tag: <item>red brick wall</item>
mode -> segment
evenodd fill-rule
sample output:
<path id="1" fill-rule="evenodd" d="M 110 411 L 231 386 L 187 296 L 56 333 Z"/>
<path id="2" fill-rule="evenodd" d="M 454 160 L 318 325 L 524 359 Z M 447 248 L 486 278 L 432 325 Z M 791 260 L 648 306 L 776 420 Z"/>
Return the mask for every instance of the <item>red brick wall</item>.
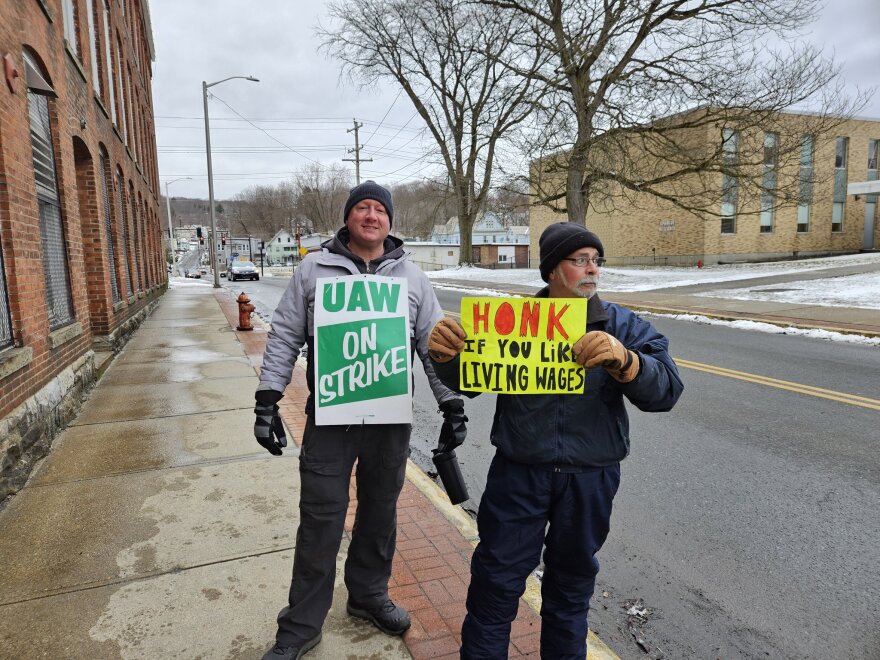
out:
<path id="1" fill-rule="evenodd" d="M 127 145 L 123 143 L 121 127 L 113 127 L 109 114 L 108 74 L 112 64 L 104 61 L 103 0 L 94 0 L 99 12 L 94 21 L 101 42 L 97 48 L 102 92 L 96 96 L 93 87 L 87 13 L 93 9 L 93 0 L 75 0 L 79 46 L 75 54 L 65 46 L 61 0 L 31 0 L 0 3 L 0 57 L 9 54 L 20 76 L 0 85 L 0 228 L 15 348 L 32 347 L 31 364 L 0 379 L 0 419 L 9 413 L 90 349 L 94 338 L 113 333 L 163 291 L 167 280 L 158 228 L 159 200 L 149 57 L 143 32 L 142 12 L 139 0 L 129 1 L 126 21 L 117 2 L 110 2 L 113 57 L 120 58 L 126 81 L 114 78 L 117 104 L 121 104 L 124 83 L 129 124 L 141 128 L 138 136 L 129 129 Z M 27 48 L 33 54 L 56 93 L 49 103 L 61 211 L 65 234 L 74 317 L 84 332 L 54 349 L 50 349 L 38 211 L 31 150 L 23 52 Z M 140 199 L 140 253 L 134 254 L 134 226 L 129 229 L 128 259 L 149 272 L 131 298 L 127 297 L 120 222 L 131 221 L 120 213 L 115 173 L 118 166 L 123 173 L 127 204 Z M 100 173 L 100 154 L 103 148 L 107 156 L 112 231 L 115 239 L 117 280 L 122 301 L 113 308 Z M 8 353 L 0 351 L 0 363 Z"/>

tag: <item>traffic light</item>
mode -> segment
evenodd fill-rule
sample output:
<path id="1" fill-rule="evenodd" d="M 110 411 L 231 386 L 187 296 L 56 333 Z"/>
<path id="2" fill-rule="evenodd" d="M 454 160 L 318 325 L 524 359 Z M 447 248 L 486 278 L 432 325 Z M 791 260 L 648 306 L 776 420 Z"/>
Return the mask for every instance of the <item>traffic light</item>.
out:
<path id="1" fill-rule="evenodd" d="M 201 239 L 203 238 L 203 235 L 201 226 L 198 226 L 196 231 L 197 235 L 198 238 Z"/>
<path id="2" fill-rule="evenodd" d="M 225 248 L 226 243 L 226 239 L 225 237 L 221 237 L 221 247 L 224 248 Z"/>

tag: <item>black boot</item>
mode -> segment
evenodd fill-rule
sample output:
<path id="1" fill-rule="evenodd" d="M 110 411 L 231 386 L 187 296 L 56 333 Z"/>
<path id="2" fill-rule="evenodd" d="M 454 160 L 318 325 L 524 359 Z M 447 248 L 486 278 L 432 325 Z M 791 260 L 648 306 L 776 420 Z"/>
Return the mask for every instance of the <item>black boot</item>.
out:
<path id="1" fill-rule="evenodd" d="M 317 645 L 322 640 L 322 634 L 320 630 L 317 635 L 299 645 L 286 646 L 278 643 L 263 656 L 262 660 L 298 660 L 303 657 L 306 653 Z"/>
<path id="2" fill-rule="evenodd" d="M 349 600 L 347 604 L 347 610 L 350 615 L 370 621 L 383 632 L 390 635 L 401 635 L 411 626 L 411 620 L 406 610 L 387 599 L 381 604 L 372 608 L 361 608 Z"/>

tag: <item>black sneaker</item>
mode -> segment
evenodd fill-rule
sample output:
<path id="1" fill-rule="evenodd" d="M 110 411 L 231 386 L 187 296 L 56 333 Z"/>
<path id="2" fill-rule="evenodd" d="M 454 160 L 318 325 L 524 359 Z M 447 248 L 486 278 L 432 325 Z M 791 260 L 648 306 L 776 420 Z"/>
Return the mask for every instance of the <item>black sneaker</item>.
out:
<path id="1" fill-rule="evenodd" d="M 262 660 L 298 660 L 303 657 L 306 653 L 317 645 L 322 640 L 322 634 L 320 630 L 316 636 L 306 641 L 299 646 L 284 646 L 278 643 L 263 656 Z"/>
<path id="2" fill-rule="evenodd" d="M 394 604 L 391 600 L 387 599 L 384 603 L 374 608 L 362 608 L 357 606 L 349 600 L 347 604 L 347 611 L 350 615 L 370 621 L 383 632 L 390 635 L 402 635 L 411 625 L 411 620 L 406 610 Z"/>

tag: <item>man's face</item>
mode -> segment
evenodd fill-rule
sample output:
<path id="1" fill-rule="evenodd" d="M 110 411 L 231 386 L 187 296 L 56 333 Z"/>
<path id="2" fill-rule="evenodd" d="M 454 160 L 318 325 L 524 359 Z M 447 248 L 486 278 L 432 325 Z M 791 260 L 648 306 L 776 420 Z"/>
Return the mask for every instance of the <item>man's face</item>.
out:
<path id="1" fill-rule="evenodd" d="M 551 297 L 581 297 L 589 299 L 596 293 L 599 277 L 599 267 L 591 260 L 598 257 L 598 251 L 591 247 L 584 247 L 570 254 L 559 263 L 549 275 L 549 292 Z M 587 260 L 584 266 L 579 266 L 573 261 L 581 258 Z"/>
<path id="2" fill-rule="evenodd" d="M 390 220 L 383 204 L 375 200 L 365 199 L 356 204 L 349 213 L 346 224 L 349 231 L 351 241 L 357 247 L 368 249 L 375 249 L 383 245 L 385 238 L 390 234 Z"/>

